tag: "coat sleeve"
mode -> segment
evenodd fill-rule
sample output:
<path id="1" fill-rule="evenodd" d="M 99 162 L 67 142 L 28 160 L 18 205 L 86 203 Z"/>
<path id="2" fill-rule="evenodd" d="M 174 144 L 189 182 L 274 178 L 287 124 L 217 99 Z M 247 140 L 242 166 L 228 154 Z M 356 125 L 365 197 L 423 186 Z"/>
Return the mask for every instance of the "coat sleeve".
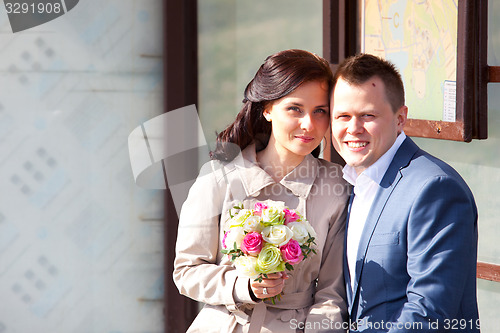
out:
<path id="1" fill-rule="evenodd" d="M 322 260 L 317 282 L 317 286 L 315 296 L 315 302 L 309 311 L 306 321 L 305 332 L 346 332 L 348 317 L 347 311 L 345 285 L 343 275 L 343 255 L 345 228 L 345 223 L 347 215 L 347 204 L 345 208 L 341 206 L 336 215 L 332 216 L 327 238 L 323 252 Z"/>
<path id="2" fill-rule="evenodd" d="M 237 305 L 241 303 L 254 303 L 250 295 L 248 278 L 238 277 L 234 268 L 230 265 L 218 264 L 219 248 L 219 234 L 220 220 L 226 189 L 224 177 L 216 176 L 223 170 L 212 161 L 204 165 L 200 174 L 190 190 L 187 198 L 181 209 L 176 247 L 176 254 L 174 265 L 173 279 L 180 293 L 197 301 L 213 305 Z"/>
<path id="3" fill-rule="evenodd" d="M 477 238 L 477 212 L 473 197 L 465 184 L 450 176 L 436 177 L 424 184 L 411 209 L 408 222 L 408 247 L 407 270 L 410 277 L 406 292 L 407 299 L 389 332 L 409 332 L 408 327 L 404 328 L 409 323 L 421 323 L 422 327 L 414 326 L 418 332 L 444 332 L 446 321 L 456 317 L 461 311 L 458 307 L 466 289 L 471 286 L 470 281 L 476 278 Z M 431 327 L 430 323 L 438 323 L 440 327 Z"/>

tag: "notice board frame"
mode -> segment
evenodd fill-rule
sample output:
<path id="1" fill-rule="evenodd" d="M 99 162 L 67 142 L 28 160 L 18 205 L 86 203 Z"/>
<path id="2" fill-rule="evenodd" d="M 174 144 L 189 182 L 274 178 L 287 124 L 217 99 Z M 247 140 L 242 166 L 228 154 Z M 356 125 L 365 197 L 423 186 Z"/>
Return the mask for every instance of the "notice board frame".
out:
<path id="1" fill-rule="evenodd" d="M 458 0 L 457 37 L 456 117 L 454 122 L 419 119 L 408 119 L 405 129 L 405 133 L 410 136 L 469 142 L 473 139 L 487 139 L 487 88 L 489 69 L 487 63 L 487 23 L 488 19 L 487 0 Z M 361 0 L 354 1 L 344 0 L 323 0 L 323 56 L 330 61 L 333 70 L 346 57 L 359 53 L 361 48 Z M 442 108 L 442 104 L 436 107 Z"/>

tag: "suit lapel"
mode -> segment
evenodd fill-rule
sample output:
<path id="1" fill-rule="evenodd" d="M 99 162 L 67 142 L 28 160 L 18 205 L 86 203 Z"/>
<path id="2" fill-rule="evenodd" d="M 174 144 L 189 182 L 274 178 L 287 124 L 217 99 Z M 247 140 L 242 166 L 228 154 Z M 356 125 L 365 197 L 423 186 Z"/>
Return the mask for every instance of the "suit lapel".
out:
<path id="1" fill-rule="evenodd" d="M 350 196 L 346 221 L 344 240 L 343 261 L 343 268 L 344 280 L 346 285 L 347 303 L 350 310 L 353 302 L 353 296 L 352 292 L 351 283 L 347 258 L 347 233 L 349 221 L 349 218 L 354 197 L 354 192 L 352 189 Z"/>
<path id="2" fill-rule="evenodd" d="M 353 301 L 349 302 L 349 312 L 351 313 L 353 304 L 359 293 L 359 282 L 365 262 L 365 258 L 371 238 L 378 223 L 381 215 L 393 191 L 403 176 L 400 171 L 408 165 L 413 156 L 419 148 L 410 138 L 406 138 L 396 153 L 382 180 L 367 218 L 360 241 L 357 254 L 355 278 L 354 285 L 354 293 L 351 298 Z"/>

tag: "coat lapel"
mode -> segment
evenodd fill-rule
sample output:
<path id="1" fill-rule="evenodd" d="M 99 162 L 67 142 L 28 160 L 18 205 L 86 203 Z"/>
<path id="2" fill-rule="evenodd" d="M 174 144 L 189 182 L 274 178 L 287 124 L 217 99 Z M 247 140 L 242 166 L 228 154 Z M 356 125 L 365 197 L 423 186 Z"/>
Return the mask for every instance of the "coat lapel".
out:
<path id="1" fill-rule="evenodd" d="M 407 137 L 398 150 L 384 176 L 382 180 L 367 218 L 359 244 L 356 263 L 355 279 L 354 284 L 352 300 L 349 304 L 349 312 L 351 313 L 354 302 L 357 298 L 359 293 L 359 282 L 365 262 L 364 261 L 372 236 L 382 213 L 393 191 L 402 177 L 401 170 L 407 166 L 413 156 L 419 148 L 411 139 Z"/>

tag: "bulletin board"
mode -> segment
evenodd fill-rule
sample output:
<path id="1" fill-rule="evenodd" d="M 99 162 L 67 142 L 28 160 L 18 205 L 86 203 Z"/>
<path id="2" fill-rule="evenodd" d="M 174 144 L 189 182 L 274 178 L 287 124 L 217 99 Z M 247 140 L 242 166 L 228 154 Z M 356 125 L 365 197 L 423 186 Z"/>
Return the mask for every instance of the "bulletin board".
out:
<path id="1" fill-rule="evenodd" d="M 487 87 L 488 77 L 487 54 L 487 0 L 453 0 L 431 1 L 395 0 L 359 0 L 357 1 L 325 1 L 324 34 L 324 55 L 332 64 L 332 69 L 346 57 L 361 52 L 377 55 L 394 63 L 402 75 L 405 87 L 405 101 L 409 111 L 405 133 L 410 136 L 462 141 L 469 142 L 473 139 L 487 139 Z"/>

